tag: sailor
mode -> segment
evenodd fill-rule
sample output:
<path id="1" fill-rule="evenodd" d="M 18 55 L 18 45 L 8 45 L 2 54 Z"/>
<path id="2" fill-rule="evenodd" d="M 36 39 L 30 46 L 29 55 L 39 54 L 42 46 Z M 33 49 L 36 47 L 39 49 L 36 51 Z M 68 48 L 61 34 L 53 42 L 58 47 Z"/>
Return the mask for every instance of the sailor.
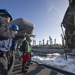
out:
<path id="1" fill-rule="evenodd" d="M 7 40 L 6 38 L 4 39 L 0 37 L 0 71 L 2 74 L 3 75 L 7 75 L 8 68 L 7 67 L 7 60 L 6 53 L 9 49 L 11 45 L 11 40 L 8 38 Z M 2 17 L 4 21 L 2 22 L 3 24 L 6 24 L 7 22 L 7 26 L 9 22 L 12 21 L 12 17 L 10 13 L 10 12 L 5 9 L 0 9 L 0 17 Z M 5 22 L 6 20 L 6 23 L 4 23 L 3 22 Z M 1 22 L 0 23 L 1 25 Z"/>

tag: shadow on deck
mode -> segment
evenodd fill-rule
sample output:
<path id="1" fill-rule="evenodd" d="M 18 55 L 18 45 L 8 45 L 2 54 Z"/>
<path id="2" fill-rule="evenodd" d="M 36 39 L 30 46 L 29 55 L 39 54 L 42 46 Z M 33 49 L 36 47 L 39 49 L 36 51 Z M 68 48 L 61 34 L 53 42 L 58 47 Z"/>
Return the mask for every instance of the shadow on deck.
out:
<path id="1" fill-rule="evenodd" d="M 22 73 L 21 71 L 22 67 L 21 64 L 18 64 L 14 66 L 14 68 L 13 75 L 64 75 L 62 74 L 47 68 L 43 66 L 39 65 L 35 63 L 31 64 L 33 65 L 30 65 L 27 73 Z"/>

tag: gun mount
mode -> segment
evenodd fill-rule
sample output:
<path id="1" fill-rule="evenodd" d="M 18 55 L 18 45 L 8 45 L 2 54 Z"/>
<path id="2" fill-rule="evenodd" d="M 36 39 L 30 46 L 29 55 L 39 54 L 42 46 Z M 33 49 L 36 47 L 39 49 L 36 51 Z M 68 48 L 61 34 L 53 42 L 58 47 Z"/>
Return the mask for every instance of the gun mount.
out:
<path id="1" fill-rule="evenodd" d="M 22 18 L 17 18 L 19 19 L 14 20 L 9 23 L 10 25 L 15 24 L 19 26 L 19 34 L 24 34 L 25 33 L 29 34 L 33 34 L 34 26 L 34 24 L 27 20 Z M 23 39 L 19 39 L 18 42 L 18 47 L 20 45 Z"/>

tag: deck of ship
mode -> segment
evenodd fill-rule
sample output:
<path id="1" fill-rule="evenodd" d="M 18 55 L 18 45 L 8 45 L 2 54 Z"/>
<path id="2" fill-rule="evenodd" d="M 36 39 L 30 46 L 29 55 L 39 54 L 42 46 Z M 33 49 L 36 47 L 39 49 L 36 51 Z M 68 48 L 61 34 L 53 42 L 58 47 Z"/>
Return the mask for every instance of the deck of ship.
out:
<path id="1" fill-rule="evenodd" d="M 34 63 L 30 65 L 28 71 L 25 73 L 21 72 L 22 66 L 21 64 L 17 64 L 14 66 L 13 75 L 65 75 L 58 72 L 52 70 L 41 65 L 39 65 L 35 63 Z"/>

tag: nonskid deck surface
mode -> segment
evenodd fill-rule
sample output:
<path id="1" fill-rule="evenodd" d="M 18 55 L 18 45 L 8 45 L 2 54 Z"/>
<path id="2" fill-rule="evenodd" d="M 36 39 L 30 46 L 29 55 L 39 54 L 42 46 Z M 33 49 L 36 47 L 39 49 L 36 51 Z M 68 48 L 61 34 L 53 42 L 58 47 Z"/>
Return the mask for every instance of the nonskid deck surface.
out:
<path id="1" fill-rule="evenodd" d="M 21 72 L 22 66 L 21 64 L 17 64 L 14 66 L 13 75 L 65 75 L 58 72 L 52 70 L 41 65 L 39 65 L 35 63 L 34 63 L 30 65 L 28 71 L 25 73 Z"/>

